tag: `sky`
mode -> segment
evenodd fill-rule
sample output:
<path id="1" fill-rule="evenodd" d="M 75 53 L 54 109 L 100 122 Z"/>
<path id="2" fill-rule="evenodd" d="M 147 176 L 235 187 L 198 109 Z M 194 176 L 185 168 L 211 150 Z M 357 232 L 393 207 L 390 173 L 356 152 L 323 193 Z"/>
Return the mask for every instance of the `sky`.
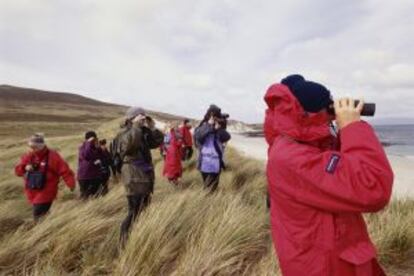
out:
<path id="1" fill-rule="evenodd" d="M 335 97 L 351 96 L 377 103 L 377 118 L 414 118 L 414 1 L 410 0 L 315 0 L 311 1 L 301 0 L 210 0 L 206 1 L 182 0 L 0 0 L 0 83 L 55 91 L 72 92 L 102 100 L 197 118 L 202 117 L 210 103 L 216 103 L 233 118 L 247 122 L 262 122 L 265 108 L 263 97 L 268 87 L 290 73 L 300 73 L 307 79 L 324 84 Z"/>

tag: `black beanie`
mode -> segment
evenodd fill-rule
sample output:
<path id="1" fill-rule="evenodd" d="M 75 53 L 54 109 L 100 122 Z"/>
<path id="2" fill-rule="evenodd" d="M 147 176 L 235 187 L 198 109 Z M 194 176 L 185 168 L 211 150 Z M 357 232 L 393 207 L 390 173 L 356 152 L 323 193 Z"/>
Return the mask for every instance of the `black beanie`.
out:
<path id="1" fill-rule="evenodd" d="M 93 131 L 89 131 L 85 133 L 85 140 L 88 140 L 92 137 L 97 138 L 97 134 Z"/>
<path id="2" fill-rule="evenodd" d="M 211 104 L 207 112 L 207 115 L 208 113 L 210 116 L 211 112 L 214 116 L 219 117 L 221 116 L 221 110 L 217 105 Z"/>
<path id="3" fill-rule="evenodd" d="M 294 84 L 291 90 L 293 94 L 298 100 L 305 111 L 313 113 L 319 112 L 323 109 L 328 107 L 333 103 L 330 92 L 326 87 L 318 83 L 313 82 L 309 81 L 300 81 Z"/>
<path id="4" fill-rule="evenodd" d="M 293 74 L 288 76 L 283 79 L 282 79 L 281 83 L 289 87 L 289 88 L 291 91 L 293 87 L 296 83 L 300 82 L 305 81 L 305 78 L 301 75 L 297 74 Z"/>

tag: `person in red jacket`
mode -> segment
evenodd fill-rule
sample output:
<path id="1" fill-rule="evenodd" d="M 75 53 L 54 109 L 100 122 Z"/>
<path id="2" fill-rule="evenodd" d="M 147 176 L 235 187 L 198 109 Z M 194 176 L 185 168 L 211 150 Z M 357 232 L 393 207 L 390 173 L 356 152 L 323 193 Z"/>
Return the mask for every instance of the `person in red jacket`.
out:
<path id="1" fill-rule="evenodd" d="M 193 154 L 193 139 L 191 131 L 192 127 L 191 123 L 189 119 L 185 119 L 182 126 L 181 126 L 179 130 L 183 139 L 183 148 L 182 161 L 186 161 L 191 159 Z"/>
<path id="2" fill-rule="evenodd" d="M 163 174 L 168 180 L 170 182 L 177 185 L 179 179 L 182 175 L 182 171 L 183 171 L 181 162 L 182 158 L 182 154 L 183 138 L 177 126 L 172 126 L 169 132 L 169 144 L 165 148 L 165 158 Z"/>
<path id="3" fill-rule="evenodd" d="M 19 163 L 15 167 L 15 174 L 20 177 L 24 177 L 25 183 L 25 192 L 28 200 L 33 206 L 33 212 L 34 220 L 37 221 L 42 217 L 47 214 L 51 206 L 57 195 L 59 179 L 62 177 L 68 187 L 73 191 L 75 188 L 75 177 L 73 172 L 68 165 L 56 151 L 49 149 L 45 144 L 43 135 L 35 134 L 30 138 L 29 143 L 30 151 L 22 156 Z"/>
<path id="4" fill-rule="evenodd" d="M 362 100 L 356 108 L 353 100 L 348 98 L 335 101 L 334 106 L 336 118 L 326 111 L 333 105 L 330 92 L 322 85 L 304 80 L 287 78 L 280 84 L 274 84 L 268 89 L 264 98 L 267 105 L 265 132 L 269 147 L 267 170 L 268 188 L 270 195 L 271 230 L 282 273 L 286 276 L 347 275 L 385 275 L 376 258 L 376 250 L 370 239 L 362 214 L 380 211 L 388 204 L 392 191 L 393 173 L 383 148 L 372 127 L 367 123 L 359 119 L 363 105 Z M 333 133 L 330 125 L 334 118 L 339 131 L 337 138 Z"/>

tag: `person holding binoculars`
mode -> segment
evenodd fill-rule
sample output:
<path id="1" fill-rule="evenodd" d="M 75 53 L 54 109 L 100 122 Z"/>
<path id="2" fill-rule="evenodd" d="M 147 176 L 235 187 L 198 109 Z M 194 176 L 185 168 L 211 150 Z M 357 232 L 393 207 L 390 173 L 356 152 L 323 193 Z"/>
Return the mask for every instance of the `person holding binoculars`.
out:
<path id="1" fill-rule="evenodd" d="M 115 138 L 113 143 L 115 146 L 112 153 L 119 156 L 120 162 L 119 167 L 126 193 L 128 208 L 128 213 L 121 225 L 120 236 L 121 247 L 125 246 L 128 239 L 131 228 L 134 222 L 139 216 L 142 211 L 150 204 L 154 189 L 155 179 L 155 174 L 151 150 L 158 148 L 163 143 L 164 135 L 160 130 L 156 128 L 156 123 L 146 112 L 143 108 L 137 107 L 132 107 L 127 110 L 125 117 L 125 122 L 121 127 L 121 129 Z"/>
<path id="2" fill-rule="evenodd" d="M 272 236 L 283 275 L 290 276 L 305 275 L 385 275 L 376 258 L 376 249 L 370 239 L 362 214 L 381 211 L 388 203 L 392 192 L 393 172 L 383 148 L 372 127 L 361 119 L 361 115 L 373 115 L 373 105 L 368 105 L 349 98 L 344 98 L 333 101 L 329 90 L 321 84 L 305 80 L 301 75 L 291 75 L 269 88 L 264 98 L 267 106 L 264 128 L 266 139 L 269 145 L 267 169 L 268 189 L 270 196 L 271 222 Z M 334 121 L 338 131 L 332 131 Z"/>
<path id="3" fill-rule="evenodd" d="M 225 169 L 224 154 L 226 144 L 231 138 L 230 133 L 226 130 L 227 126 L 227 120 L 230 115 L 222 113 L 220 108 L 215 105 L 211 105 L 208 109 L 204 118 L 195 130 L 194 135 L 196 146 L 199 150 L 198 169 L 200 170 L 205 188 L 209 190 L 209 192 L 215 192 L 219 184 L 220 176 L 223 169 Z"/>

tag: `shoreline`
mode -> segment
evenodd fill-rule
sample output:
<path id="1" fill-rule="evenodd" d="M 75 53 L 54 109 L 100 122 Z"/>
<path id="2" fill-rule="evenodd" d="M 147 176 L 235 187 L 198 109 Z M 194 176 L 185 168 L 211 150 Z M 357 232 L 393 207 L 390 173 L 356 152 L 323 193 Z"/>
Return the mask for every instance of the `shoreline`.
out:
<path id="1" fill-rule="evenodd" d="M 386 147 L 385 149 L 389 160 L 394 173 L 393 197 L 402 198 L 409 197 L 414 199 L 414 157 L 395 154 L 389 152 Z M 260 161 L 266 164 L 267 156 L 267 144 L 263 137 L 248 137 L 239 133 L 231 133 L 232 139 L 229 144 L 241 152 L 243 155 Z"/>

